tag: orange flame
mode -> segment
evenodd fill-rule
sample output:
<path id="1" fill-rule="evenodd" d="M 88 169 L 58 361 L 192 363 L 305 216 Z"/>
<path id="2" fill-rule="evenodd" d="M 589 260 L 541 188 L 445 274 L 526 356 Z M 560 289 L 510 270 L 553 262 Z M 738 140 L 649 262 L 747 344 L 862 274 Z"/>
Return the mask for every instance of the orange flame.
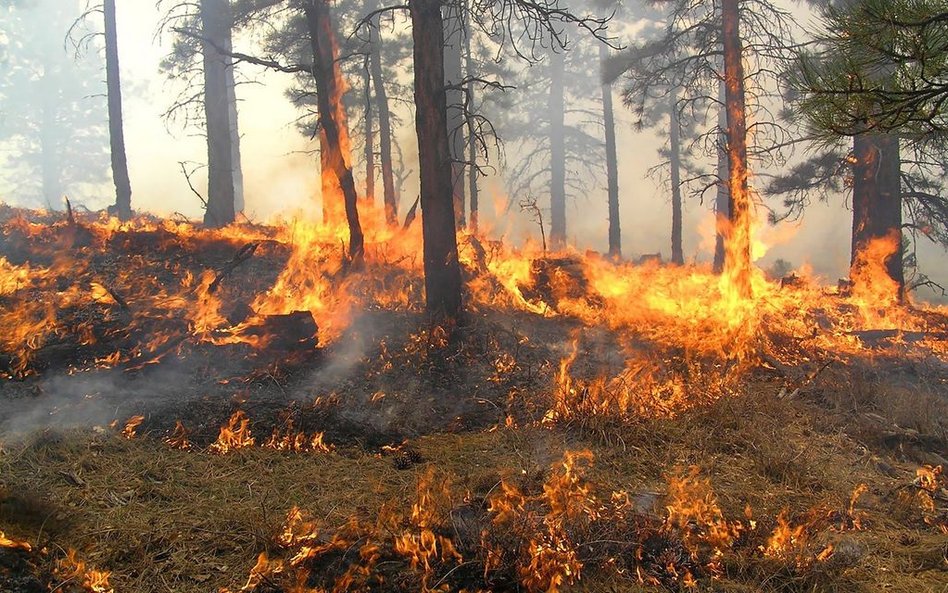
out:
<path id="1" fill-rule="evenodd" d="M 137 432 L 137 428 L 141 425 L 145 418 L 143 415 L 137 415 L 128 419 L 121 433 L 123 437 L 130 440 L 135 438 Z"/>
<path id="2" fill-rule="evenodd" d="M 178 420 L 171 434 L 164 438 L 164 442 L 171 448 L 183 450 L 187 450 L 191 449 L 192 445 L 189 439 L 189 432 L 185 427 L 180 420 Z"/>
<path id="3" fill-rule="evenodd" d="M 3 531 L 0 531 L 0 547 L 14 549 L 18 549 L 26 551 L 32 551 L 32 546 L 28 542 L 15 540 L 11 539 L 5 535 Z"/>
<path id="4" fill-rule="evenodd" d="M 213 453 L 223 455 L 239 449 L 251 447 L 255 444 L 255 439 L 251 436 L 250 427 L 250 420 L 243 411 L 239 410 L 232 415 L 227 424 L 221 427 L 219 435 L 216 441 L 210 445 L 209 450 Z"/>

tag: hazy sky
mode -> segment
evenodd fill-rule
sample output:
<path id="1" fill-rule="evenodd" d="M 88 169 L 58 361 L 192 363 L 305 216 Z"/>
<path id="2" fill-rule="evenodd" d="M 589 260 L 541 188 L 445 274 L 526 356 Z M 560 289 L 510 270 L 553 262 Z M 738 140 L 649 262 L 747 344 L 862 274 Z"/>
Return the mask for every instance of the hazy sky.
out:
<path id="1" fill-rule="evenodd" d="M 167 51 L 166 39 L 154 39 L 159 15 L 152 1 L 118 1 L 119 40 L 125 98 L 125 120 L 128 157 L 133 189 L 133 207 L 167 215 L 178 212 L 197 219 L 201 215 L 200 204 L 187 187 L 178 161 L 206 162 L 206 145 L 196 130 L 169 129 L 161 117 L 176 96 L 178 90 L 158 73 L 158 64 Z M 315 215 L 314 199 L 319 190 L 316 160 L 311 156 L 298 153 L 309 146 L 293 126 L 297 115 L 283 95 L 288 75 L 265 72 L 257 67 L 240 65 L 241 74 L 255 83 L 241 85 L 238 91 L 248 215 L 258 222 L 303 211 L 309 216 Z M 620 182 L 624 252 L 628 255 L 661 252 L 668 258 L 671 213 L 667 189 L 656 187 L 645 171 L 657 162 L 657 140 L 651 134 L 632 131 L 630 117 L 617 100 L 619 122 Z M 775 243 L 762 264 L 782 256 L 795 264 L 810 263 L 817 272 L 832 281 L 844 274 L 848 266 L 851 216 L 840 197 L 833 205 L 813 204 L 801 224 L 786 224 L 761 230 L 765 241 Z M 608 224 L 605 190 L 600 188 L 569 207 L 570 237 L 579 247 L 606 250 Z M 713 231 L 708 206 L 686 202 L 685 255 L 706 257 Z M 920 257 L 925 273 L 948 284 L 948 270 L 944 250 L 925 246 Z M 507 202 L 500 183 L 488 183 L 482 201 L 485 219 L 491 220 L 492 204 Z M 410 125 L 399 132 L 407 159 L 416 160 Z M 407 209 L 414 198 L 414 188 L 402 197 Z M 108 188 L 103 188 L 105 198 L 97 207 L 108 203 Z M 234 44 L 239 51 L 244 41 L 237 39 Z M 198 174 L 202 186 L 204 174 Z"/>

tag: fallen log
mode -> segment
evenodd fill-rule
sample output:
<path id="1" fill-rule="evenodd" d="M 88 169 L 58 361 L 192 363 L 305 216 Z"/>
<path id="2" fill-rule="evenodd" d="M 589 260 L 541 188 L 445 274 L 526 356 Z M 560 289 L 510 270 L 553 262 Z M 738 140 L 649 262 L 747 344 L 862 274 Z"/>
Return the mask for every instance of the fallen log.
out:
<path id="1" fill-rule="evenodd" d="M 260 323 L 250 326 L 244 331 L 242 335 L 260 338 L 260 347 L 282 351 L 292 351 L 312 349 L 318 345 L 318 326 L 310 311 L 296 311 L 288 314 L 265 316 Z"/>
<path id="2" fill-rule="evenodd" d="M 948 340 L 948 332 L 905 331 L 896 329 L 879 329 L 877 330 L 865 330 L 848 332 L 848 335 L 853 336 L 860 340 L 866 346 L 876 346 L 883 342 L 897 340 L 907 343 L 915 343 L 927 340 L 938 341 L 944 341 Z"/>

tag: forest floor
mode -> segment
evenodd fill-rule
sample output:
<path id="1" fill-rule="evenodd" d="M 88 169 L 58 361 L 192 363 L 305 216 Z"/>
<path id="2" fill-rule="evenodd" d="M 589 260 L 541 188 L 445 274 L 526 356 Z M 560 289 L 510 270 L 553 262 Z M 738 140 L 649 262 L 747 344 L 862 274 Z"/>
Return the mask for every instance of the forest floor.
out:
<path id="1" fill-rule="evenodd" d="M 0 591 L 206 592 L 211 591 L 597 591 L 709 590 L 720 591 L 948 591 L 948 490 L 938 467 L 948 464 L 948 361 L 940 354 L 910 360 L 878 350 L 825 362 L 815 359 L 802 379 L 766 363 L 746 372 L 723 394 L 708 395 L 709 381 L 698 373 L 681 389 L 699 404 L 671 413 L 614 416 L 592 413 L 552 416 L 562 384 L 562 364 L 577 337 L 582 356 L 570 372 L 590 379 L 621 371 L 624 356 L 611 329 L 586 327 L 580 320 L 479 305 L 450 340 L 411 307 L 372 307 L 358 313 L 326 346 L 276 354 L 247 345 L 166 338 L 158 346 L 138 347 L 150 335 L 194 326 L 186 313 L 140 314 L 144 296 L 190 272 L 227 269 L 245 238 L 156 229 L 94 235 L 77 247 L 76 226 L 0 211 L 0 250 L 10 270 L 56 270 L 64 233 L 69 235 L 70 264 L 33 285 L 32 301 L 49 302 L 94 279 L 113 291 L 112 301 L 59 303 L 58 328 L 31 352 L 27 373 L 12 350 L 0 354 L 10 376 L 0 382 Z M 276 282 L 291 249 L 261 229 L 256 252 L 221 289 L 224 303 L 245 303 Z M 219 448 L 221 430 L 240 411 L 250 421 L 229 452 Z M 3 288 L 0 306 L 23 306 L 22 294 Z M 91 321 L 96 339 L 75 340 Z M 596 392 L 587 385 L 574 394 L 580 400 Z M 409 293 L 418 286 L 388 281 Z"/>

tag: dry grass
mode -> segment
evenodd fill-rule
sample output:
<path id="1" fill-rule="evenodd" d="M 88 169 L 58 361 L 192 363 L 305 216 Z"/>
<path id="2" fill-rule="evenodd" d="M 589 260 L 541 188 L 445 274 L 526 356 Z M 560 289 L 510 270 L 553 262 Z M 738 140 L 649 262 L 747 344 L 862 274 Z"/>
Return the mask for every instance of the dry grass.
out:
<path id="1" fill-rule="evenodd" d="M 774 398 L 772 385 L 762 385 L 740 398 L 728 399 L 672 420 L 648 421 L 605 430 L 523 428 L 496 432 L 426 436 L 413 443 L 428 463 L 449 476 L 464 499 L 484 500 L 504 478 L 528 492 L 539 490 L 551 467 L 566 450 L 591 449 L 596 460 L 588 479 L 602 497 L 617 489 L 651 502 L 658 518 L 669 476 L 695 464 L 709 478 L 726 517 L 741 518 L 750 504 L 762 539 L 785 508 L 790 517 L 802 517 L 812 510 L 845 511 L 851 493 L 861 483 L 870 487 L 857 505 L 868 527 L 864 532 L 822 529 L 813 536 L 820 545 L 831 542 L 842 550 L 834 562 L 798 571 L 791 563 L 762 558 L 750 544 L 726 558 L 722 579 L 702 582 L 702 589 L 734 591 L 947 591 L 948 571 L 945 537 L 920 521 L 920 511 L 898 497 L 910 488 L 915 467 L 885 456 L 892 478 L 879 471 L 879 456 L 825 422 L 821 408 Z M 73 548 L 92 566 L 111 571 L 116 592 L 207 592 L 221 587 L 240 588 L 259 552 L 277 553 L 274 537 L 292 506 L 306 509 L 328 526 L 342 526 L 350 516 L 375 517 L 384 505 L 407 512 L 422 466 L 398 472 L 389 458 L 354 448 L 330 454 L 289 454 L 254 448 L 223 457 L 173 450 L 150 438 L 127 441 L 112 434 L 76 433 L 42 435 L 25 444 L 9 445 L 0 460 L 0 530 L 48 549 L 48 563 Z M 642 588 L 638 581 L 590 568 L 580 590 L 597 591 L 636 591 Z"/>

